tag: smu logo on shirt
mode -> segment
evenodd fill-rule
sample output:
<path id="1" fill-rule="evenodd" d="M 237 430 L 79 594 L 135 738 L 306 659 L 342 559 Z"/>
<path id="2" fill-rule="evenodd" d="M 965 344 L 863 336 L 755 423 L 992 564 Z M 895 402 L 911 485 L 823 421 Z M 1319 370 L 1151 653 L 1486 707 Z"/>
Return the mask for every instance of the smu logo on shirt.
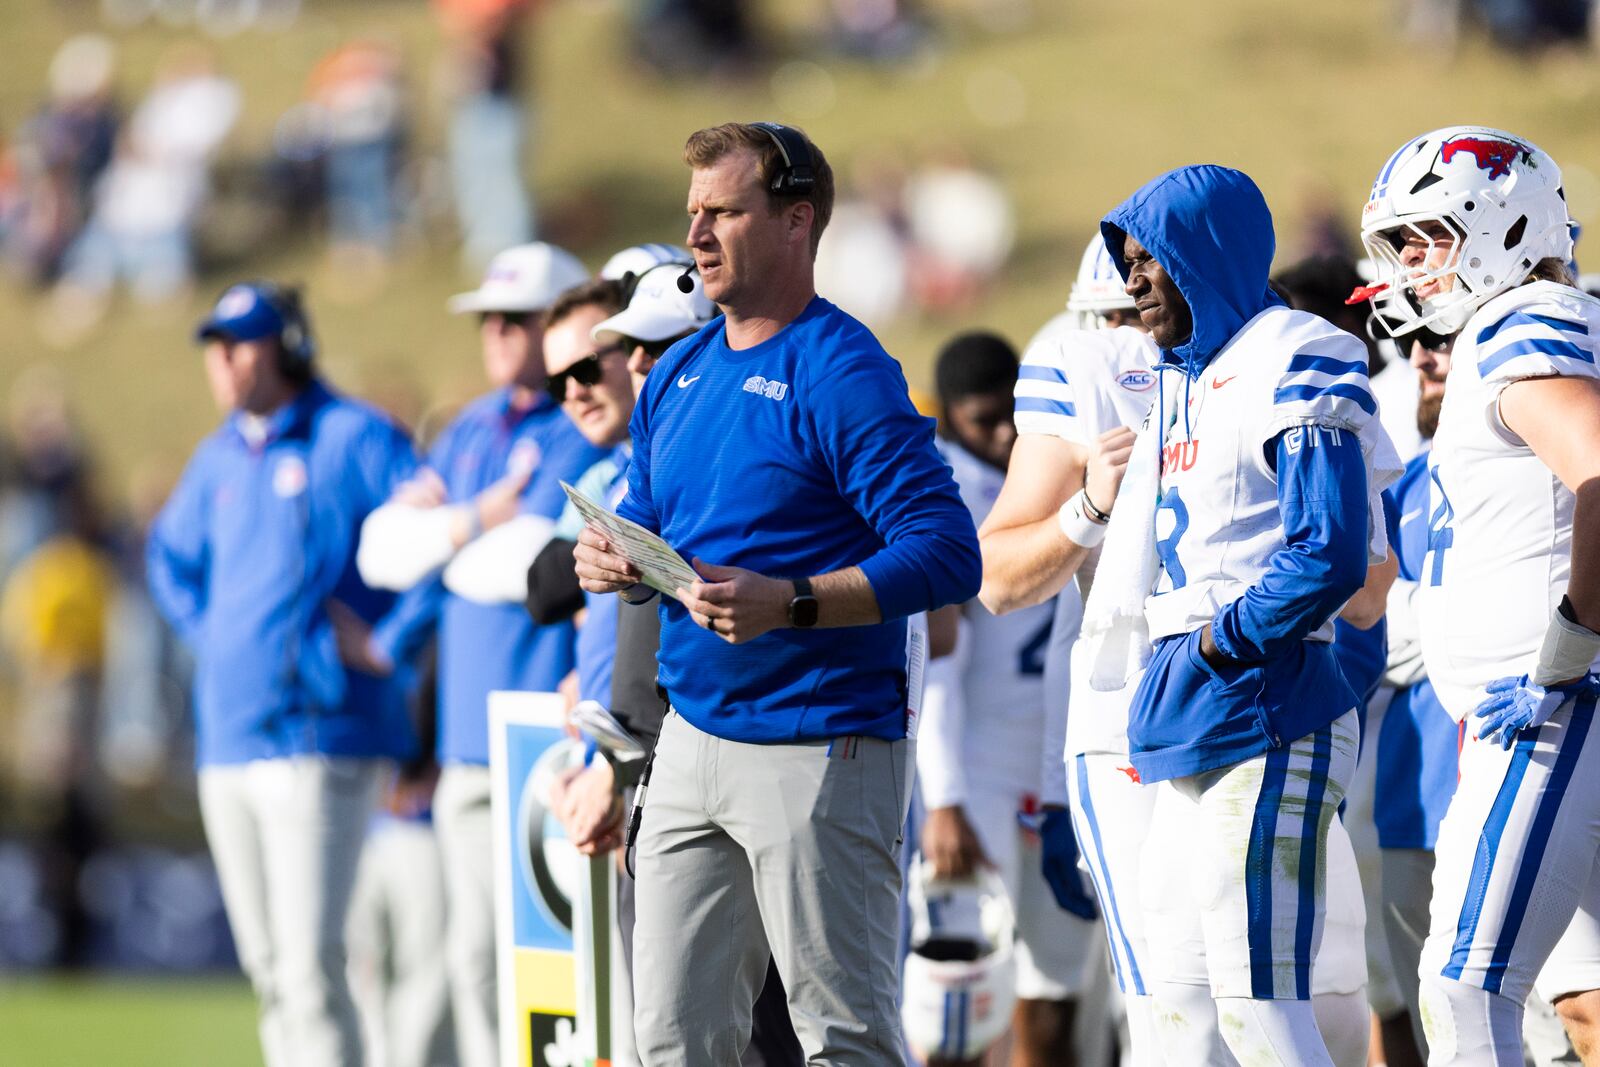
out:
<path id="1" fill-rule="evenodd" d="M 1176 442 L 1166 445 L 1163 451 L 1163 475 L 1169 475 L 1181 470 L 1188 471 L 1193 467 L 1198 458 L 1199 440 Z"/>
<path id="2" fill-rule="evenodd" d="M 1119 373 L 1116 377 L 1117 384 L 1126 389 L 1136 392 L 1146 392 L 1155 385 L 1156 378 L 1154 373 L 1150 371 L 1137 369 L 1131 369 Z"/>
<path id="3" fill-rule="evenodd" d="M 770 399 L 781 401 L 786 397 L 789 387 L 788 383 L 767 379 L 759 375 L 755 375 L 748 378 L 743 385 L 743 391 L 760 395 Z"/>

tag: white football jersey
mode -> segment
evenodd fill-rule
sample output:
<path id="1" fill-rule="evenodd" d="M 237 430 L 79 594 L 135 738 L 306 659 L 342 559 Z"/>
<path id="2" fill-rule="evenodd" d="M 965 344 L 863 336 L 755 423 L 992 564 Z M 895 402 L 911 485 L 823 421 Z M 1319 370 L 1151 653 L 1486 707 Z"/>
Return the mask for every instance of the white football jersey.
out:
<path id="1" fill-rule="evenodd" d="M 1165 393 L 1169 424 L 1164 436 L 1160 496 L 1155 529 L 1161 566 L 1155 592 L 1147 601 L 1146 614 L 1152 640 L 1197 630 L 1264 576 L 1271 556 L 1287 547 L 1269 446 L 1285 430 L 1290 451 L 1336 442 L 1341 434 L 1356 434 L 1369 467 L 1369 558 L 1381 562 L 1387 550 L 1379 492 L 1400 474 L 1400 465 L 1377 418 L 1377 406 L 1368 385 L 1366 345 L 1315 315 L 1276 305 L 1259 313 L 1239 331 L 1194 380 L 1181 372 L 1165 373 L 1157 393 Z M 1309 637 L 1330 642 L 1334 629 L 1330 618 Z"/>
<path id="2" fill-rule="evenodd" d="M 1440 422 L 1429 458 L 1431 485 L 1428 545 L 1420 577 L 1419 608 L 1424 659 L 1430 679 L 1447 711 L 1459 722 L 1482 701 L 1487 682 L 1532 672 L 1552 614 L 1569 582 L 1574 496 L 1545 464 L 1500 422 L 1498 404 L 1501 391 L 1513 381 L 1546 376 L 1600 377 L 1600 302 L 1570 287 L 1538 281 L 1514 289 L 1483 304 L 1457 335 Z"/>
<path id="3" fill-rule="evenodd" d="M 964 606 L 963 641 L 969 644 L 963 655 L 962 695 L 965 713 L 958 757 L 965 764 L 967 777 L 976 784 L 998 781 L 1015 785 L 1021 793 L 1038 794 L 1037 761 L 1019 760 L 1019 755 L 1038 753 L 1044 730 L 1043 682 L 1045 657 L 1056 609 L 1054 598 L 1042 604 L 996 617 L 975 599 Z M 957 485 L 976 525 L 982 525 L 999 494 L 1005 474 L 952 442 L 940 440 L 940 450 L 951 467 Z"/>
<path id="4" fill-rule="evenodd" d="M 1123 426 L 1138 429 L 1156 396 L 1154 365 L 1160 353 L 1146 333 L 1131 327 L 1089 331 L 1077 327 L 1075 318 L 1063 314 L 1045 325 L 1026 351 L 1016 393 L 1015 419 L 1018 432 L 1056 436 L 1088 448 L 1105 431 Z M 1132 688 L 1110 693 L 1098 693 L 1086 685 L 1073 684 L 1066 722 L 1066 754 L 1127 751 L 1126 731 Z M 1053 641 L 1047 671 L 1051 678 L 1068 679 L 1072 643 Z M 1073 594 L 1075 621 L 1081 621 L 1082 605 L 1100 553 L 1097 548 L 1079 569 L 1078 584 L 1084 595 Z"/>

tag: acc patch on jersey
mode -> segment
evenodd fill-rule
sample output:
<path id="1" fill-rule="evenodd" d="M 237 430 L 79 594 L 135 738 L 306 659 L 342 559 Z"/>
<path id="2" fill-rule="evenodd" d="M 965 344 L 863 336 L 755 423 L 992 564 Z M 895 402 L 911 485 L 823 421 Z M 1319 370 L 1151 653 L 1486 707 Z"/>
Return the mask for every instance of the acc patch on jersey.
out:
<path id="1" fill-rule="evenodd" d="M 1142 369 L 1131 369 L 1120 372 L 1115 379 L 1118 385 L 1133 392 L 1146 392 L 1156 384 L 1156 376 L 1154 372 Z"/>
<path id="2" fill-rule="evenodd" d="M 305 462 L 300 456 L 292 455 L 281 458 L 274 470 L 272 483 L 274 492 L 281 498 L 293 497 L 305 490 L 308 480 Z"/>

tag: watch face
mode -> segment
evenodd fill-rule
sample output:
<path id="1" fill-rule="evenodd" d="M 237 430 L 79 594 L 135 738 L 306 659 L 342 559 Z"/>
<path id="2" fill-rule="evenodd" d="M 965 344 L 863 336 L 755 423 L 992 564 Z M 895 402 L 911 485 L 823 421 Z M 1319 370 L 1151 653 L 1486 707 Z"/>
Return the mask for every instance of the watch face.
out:
<path id="1" fill-rule="evenodd" d="M 818 616 L 818 600 L 812 596 L 796 596 L 789 605 L 789 615 L 792 625 L 803 628 L 815 626 Z"/>

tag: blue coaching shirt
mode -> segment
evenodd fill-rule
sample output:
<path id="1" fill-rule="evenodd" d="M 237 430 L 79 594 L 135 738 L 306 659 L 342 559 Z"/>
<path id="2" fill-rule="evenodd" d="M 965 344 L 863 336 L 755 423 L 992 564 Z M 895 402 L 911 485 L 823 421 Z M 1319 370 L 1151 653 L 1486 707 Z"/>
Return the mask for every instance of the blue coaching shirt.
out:
<path id="1" fill-rule="evenodd" d="M 395 597 L 368 589 L 357 573 L 354 560 L 361 522 L 415 469 L 416 459 L 408 437 L 385 416 L 314 381 L 296 399 L 267 419 L 265 438 L 252 445 L 241 432 L 242 416 L 235 414 L 201 443 L 150 532 L 146 547 L 147 577 L 153 600 L 196 655 L 195 695 L 198 763 L 203 766 L 314 753 L 341 756 L 408 756 L 415 744 L 402 701 L 401 684 L 344 669 L 325 604 L 337 599 L 372 624 L 389 612 Z"/>
<path id="2" fill-rule="evenodd" d="M 649 375 L 630 424 L 635 453 L 620 514 L 657 532 L 686 558 L 745 568 L 773 578 L 809 577 L 859 565 L 873 588 L 884 622 L 872 626 L 803 630 L 783 627 L 737 647 L 697 626 L 679 601 L 663 597 L 660 678 L 678 712 L 698 728 L 731 741 L 779 743 L 859 734 L 892 740 L 906 735 L 906 615 L 974 598 L 981 582 L 981 565 L 973 522 L 933 441 L 933 422 L 914 411 L 900 367 L 862 324 L 818 296 L 774 337 L 744 350 L 730 350 L 721 318 L 673 347 Z"/>
<path id="3" fill-rule="evenodd" d="M 439 622 L 438 696 L 438 755 L 441 762 L 488 763 L 487 696 L 493 689 L 553 691 L 574 665 L 574 630 L 570 621 L 541 627 L 533 623 L 522 603 L 479 604 L 446 591 L 442 594 Z M 519 463 L 533 461 L 535 468 L 521 501 L 521 512 L 555 520 L 567 503 L 559 481 L 573 481 L 606 454 L 588 443 L 556 404 L 542 393 L 532 408 L 519 410 L 512 407 L 510 389 L 499 389 L 469 404 L 442 434 L 428 456 L 428 465 L 444 480 L 450 503 L 466 502 L 508 474 Z"/>

